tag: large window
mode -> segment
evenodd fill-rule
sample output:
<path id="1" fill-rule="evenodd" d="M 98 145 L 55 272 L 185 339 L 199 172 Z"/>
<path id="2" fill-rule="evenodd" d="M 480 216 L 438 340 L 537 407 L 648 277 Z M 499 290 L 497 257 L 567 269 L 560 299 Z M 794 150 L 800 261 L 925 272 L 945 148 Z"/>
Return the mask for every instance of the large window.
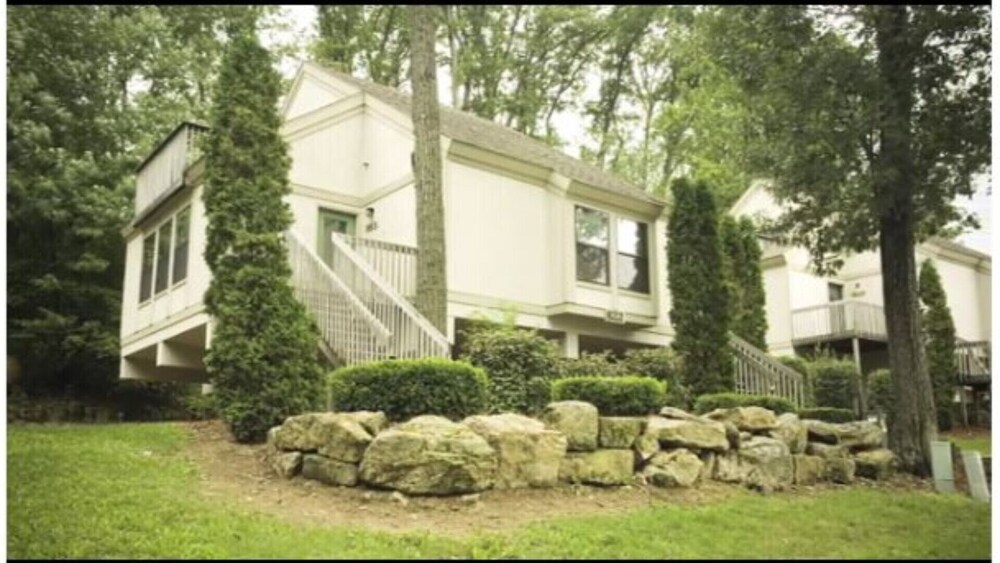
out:
<path id="1" fill-rule="evenodd" d="M 576 264 L 577 280 L 609 285 L 609 217 L 607 213 L 602 212 L 577 206 L 575 220 L 577 266 Z"/>
<path id="2" fill-rule="evenodd" d="M 618 263 L 617 282 L 619 288 L 642 293 L 649 293 L 648 241 L 646 224 L 622 218 L 618 221 L 617 244 Z"/>
<path id="3" fill-rule="evenodd" d="M 171 242 L 171 233 L 173 220 L 169 220 L 160 227 L 158 232 L 155 280 L 155 293 L 158 293 L 168 288 Z"/>
<path id="4" fill-rule="evenodd" d="M 187 274 L 190 221 L 190 208 L 188 207 L 179 212 L 175 220 L 175 235 L 173 265 L 173 269 L 171 283 L 175 284 L 185 279 Z"/>
<path id="5" fill-rule="evenodd" d="M 139 296 L 139 302 L 142 303 L 151 297 L 152 289 L 156 236 L 154 232 L 143 239 L 141 274 Z"/>

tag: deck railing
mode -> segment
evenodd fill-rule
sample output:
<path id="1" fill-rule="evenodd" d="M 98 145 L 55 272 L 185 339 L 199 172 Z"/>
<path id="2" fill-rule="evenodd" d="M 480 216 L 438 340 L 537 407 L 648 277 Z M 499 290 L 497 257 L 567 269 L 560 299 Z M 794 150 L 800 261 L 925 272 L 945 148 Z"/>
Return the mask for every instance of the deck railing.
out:
<path id="1" fill-rule="evenodd" d="M 352 236 L 342 235 L 347 242 L 390 286 L 407 299 L 411 301 L 416 294 L 416 268 L 418 256 L 418 248 L 399 244 Z"/>
<path id="2" fill-rule="evenodd" d="M 181 123 L 139 168 L 136 179 L 135 211 L 136 217 L 167 193 L 183 184 L 185 171 L 200 158 L 197 142 L 198 138 L 206 129 L 202 126 L 191 123 Z"/>
<path id="3" fill-rule="evenodd" d="M 734 367 L 737 393 L 746 394 L 779 396 L 789 400 L 798 407 L 803 406 L 805 397 L 804 381 L 801 374 L 783 364 L 771 356 L 734 334 L 730 333 L 729 340 L 730 347 L 734 354 Z"/>
<path id="4" fill-rule="evenodd" d="M 991 345 L 989 341 L 960 341 L 956 342 L 955 351 L 955 356 L 956 364 L 960 378 L 968 378 L 989 377 L 991 369 Z"/>
<path id="5" fill-rule="evenodd" d="M 855 337 L 882 340 L 886 338 L 885 314 L 882 306 L 858 301 L 845 300 L 799 309 L 792 311 L 792 338 L 797 341 Z"/>

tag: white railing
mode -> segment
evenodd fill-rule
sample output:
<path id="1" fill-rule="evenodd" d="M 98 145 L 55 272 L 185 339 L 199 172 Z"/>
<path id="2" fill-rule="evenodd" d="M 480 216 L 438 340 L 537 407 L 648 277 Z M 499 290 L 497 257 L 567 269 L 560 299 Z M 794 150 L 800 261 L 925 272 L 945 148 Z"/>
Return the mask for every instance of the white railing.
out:
<path id="1" fill-rule="evenodd" d="M 183 123 L 176 129 L 171 134 L 147 161 L 143 163 L 137 173 L 136 183 L 135 212 L 137 216 L 152 204 L 156 203 L 162 195 L 179 186 L 184 182 L 184 175 L 188 167 L 198 160 L 196 139 L 204 132 L 204 127 L 189 123 Z"/>
<path id="2" fill-rule="evenodd" d="M 805 392 L 802 375 L 772 357 L 736 335 L 730 332 L 729 343 L 734 356 L 734 367 L 737 393 L 744 394 L 780 396 L 789 400 L 798 407 L 804 406 Z"/>
<path id="3" fill-rule="evenodd" d="M 792 340 L 800 340 L 851 337 L 873 338 L 882 340 L 886 338 L 885 314 L 883 307 L 874 304 L 857 301 L 844 300 L 800 309 L 792 310 Z"/>
<path id="4" fill-rule="evenodd" d="M 960 341 L 956 342 L 955 351 L 955 358 L 958 371 L 959 377 L 977 377 L 990 376 L 991 364 L 991 353 L 989 341 Z"/>
<path id="5" fill-rule="evenodd" d="M 348 239 L 338 233 L 331 233 L 332 244 L 329 265 L 332 271 L 382 324 L 390 331 L 391 337 L 386 346 L 367 351 L 366 355 L 371 359 L 400 358 L 446 357 L 450 355 L 450 346 L 446 336 L 435 327 L 404 297 L 389 284 L 351 245 Z"/>
<path id="6" fill-rule="evenodd" d="M 395 290 L 411 302 L 416 294 L 416 268 L 418 256 L 418 249 L 414 247 L 365 238 L 343 235 L 345 239 L 356 252 Z"/>
<path id="7" fill-rule="evenodd" d="M 285 236 L 288 245 L 290 266 L 292 270 L 292 283 L 296 296 L 313 316 L 323 338 L 333 352 L 347 365 L 371 359 L 371 351 L 386 347 L 392 335 L 390 331 L 362 302 L 343 281 L 338 278 L 320 258 L 291 231 L 286 231 Z"/>

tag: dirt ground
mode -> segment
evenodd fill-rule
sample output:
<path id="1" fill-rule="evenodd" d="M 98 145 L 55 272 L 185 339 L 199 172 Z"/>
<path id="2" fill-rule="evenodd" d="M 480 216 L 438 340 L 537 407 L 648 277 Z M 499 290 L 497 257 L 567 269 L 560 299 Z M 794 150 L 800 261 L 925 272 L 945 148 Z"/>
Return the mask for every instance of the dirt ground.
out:
<path id="1" fill-rule="evenodd" d="M 689 489 L 663 489 L 641 485 L 611 488 L 562 486 L 550 489 L 485 491 L 476 503 L 457 497 L 407 497 L 405 505 L 394 499 L 391 492 L 345 487 L 333 487 L 299 477 L 287 480 L 272 473 L 264 463 L 264 445 L 250 446 L 234 443 L 221 421 L 180 423 L 194 435 L 187 456 L 198 468 L 204 497 L 254 511 L 271 514 L 290 521 L 331 526 L 357 526 L 369 529 L 398 532 L 431 532 L 442 535 L 461 536 L 480 531 L 500 531 L 558 517 L 621 513 L 644 507 L 670 504 L 692 506 L 718 502 L 752 493 L 739 486 L 709 481 L 701 482 Z M 929 482 L 901 476 L 887 482 L 859 481 L 858 486 L 931 490 Z M 772 494 L 782 496 L 810 496 L 822 491 L 846 487 L 842 485 L 825 484 L 813 487 L 800 487 Z"/>

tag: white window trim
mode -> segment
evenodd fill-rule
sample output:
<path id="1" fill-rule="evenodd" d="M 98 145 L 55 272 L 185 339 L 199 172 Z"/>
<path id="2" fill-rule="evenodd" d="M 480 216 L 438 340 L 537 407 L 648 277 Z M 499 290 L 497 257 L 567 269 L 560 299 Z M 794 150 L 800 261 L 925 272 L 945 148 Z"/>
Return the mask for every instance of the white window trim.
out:
<path id="1" fill-rule="evenodd" d="M 573 201 L 573 208 L 572 236 L 574 264 L 573 277 L 576 284 L 591 289 L 603 291 L 615 294 L 621 291 L 631 297 L 642 298 L 652 300 L 654 287 L 652 237 L 655 222 L 628 214 L 621 213 L 587 203 Z M 576 249 L 577 241 L 576 222 L 576 207 L 600 212 L 605 214 L 609 217 L 608 270 L 608 284 L 602 284 L 586 280 L 581 280 L 576 277 L 578 255 Z M 646 225 L 646 253 L 647 277 L 649 285 L 649 291 L 644 293 L 618 287 L 618 223 L 623 219 Z"/>

